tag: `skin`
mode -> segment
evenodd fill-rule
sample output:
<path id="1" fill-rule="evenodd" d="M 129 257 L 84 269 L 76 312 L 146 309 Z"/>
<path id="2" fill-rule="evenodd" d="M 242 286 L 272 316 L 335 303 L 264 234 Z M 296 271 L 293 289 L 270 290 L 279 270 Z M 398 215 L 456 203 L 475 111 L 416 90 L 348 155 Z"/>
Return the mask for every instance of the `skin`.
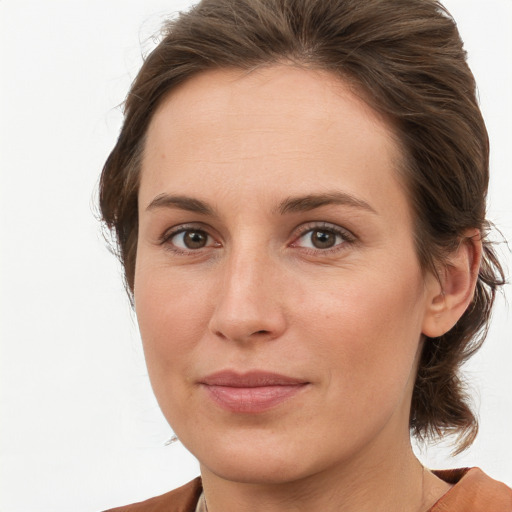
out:
<path id="1" fill-rule="evenodd" d="M 143 161 L 139 197 L 139 234 L 134 292 L 136 309 L 152 386 L 164 414 L 181 441 L 199 460 L 209 512 L 240 510 L 407 511 L 426 510 L 450 488 L 421 466 L 410 448 L 408 422 L 413 384 L 423 335 L 440 335 L 457 321 L 471 298 L 479 255 L 477 242 L 462 244 L 439 282 L 420 268 L 413 243 L 413 221 L 407 195 L 396 170 L 402 156 L 391 127 L 337 78 L 327 73 L 281 65 L 245 73 L 225 69 L 200 74 L 174 90 L 160 105 L 150 124 Z M 297 395 L 259 414 L 228 412 L 213 401 L 200 382 L 206 375 L 226 369 L 241 372 L 257 369 L 286 375 L 308 382 Z M 197 246 L 187 247 L 186 234 L 196 233 Z M 331 247 L 319 247 L 312 235 L 328 241 Z"/>

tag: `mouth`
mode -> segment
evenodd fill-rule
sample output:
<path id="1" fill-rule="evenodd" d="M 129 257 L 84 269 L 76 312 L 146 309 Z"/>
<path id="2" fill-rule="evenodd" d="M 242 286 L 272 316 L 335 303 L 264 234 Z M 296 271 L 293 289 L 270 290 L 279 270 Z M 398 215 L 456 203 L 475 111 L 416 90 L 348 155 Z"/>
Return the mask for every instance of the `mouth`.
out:
<path id="1" fill-rule="evenodd" d="M 306 381 L 278 374 L 258 371 L 254 371 L 246 373 L 239 373 L 232 371 L 223 371 L 207 376 L 199 382 L 206 391 L 212 401 L 225 410 L 240 413 L 260 413 L 275 407 L 294 397 L 305 389 L 310 383 Z"/>

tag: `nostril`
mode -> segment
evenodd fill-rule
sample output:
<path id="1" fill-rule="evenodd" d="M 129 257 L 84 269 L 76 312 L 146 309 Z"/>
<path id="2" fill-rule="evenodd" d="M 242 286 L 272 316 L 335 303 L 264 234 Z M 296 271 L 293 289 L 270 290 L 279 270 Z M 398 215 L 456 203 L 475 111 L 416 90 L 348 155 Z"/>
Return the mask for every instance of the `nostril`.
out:
<path id="1" fill-rule="evenodd" d="M 229 336 L 225 333 L 220 330 L 218 330 L 213 333 L 221 339 L 227 340 L 228 339 L 249 340 L 253 337 L 267 337 L 271 335 L 271 331 L 267 330 L 260 330 L 244 335 L 239 334 L 241 333 L 231 333 L 231 336 Z"/>

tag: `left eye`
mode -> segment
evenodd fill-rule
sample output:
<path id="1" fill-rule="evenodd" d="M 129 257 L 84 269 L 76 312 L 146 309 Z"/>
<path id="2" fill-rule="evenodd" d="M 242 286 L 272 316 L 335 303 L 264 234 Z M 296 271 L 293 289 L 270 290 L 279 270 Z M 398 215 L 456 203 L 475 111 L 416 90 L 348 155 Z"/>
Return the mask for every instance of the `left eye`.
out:
<path id="1" fill-rule="evenodd" d="M 309 230 L 299 237 L 297 241 L 292 245 L 313 249 L 329 249 L 341 244 L 346 240 L 343 235 L 333 229 L 319 228 Z"/>

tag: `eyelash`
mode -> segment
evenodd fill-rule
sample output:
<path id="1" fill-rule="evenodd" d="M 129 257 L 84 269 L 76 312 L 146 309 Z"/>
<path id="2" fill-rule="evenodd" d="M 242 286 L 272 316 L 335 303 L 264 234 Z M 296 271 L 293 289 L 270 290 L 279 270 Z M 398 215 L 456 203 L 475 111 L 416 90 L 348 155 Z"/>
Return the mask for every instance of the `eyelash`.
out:
<path id="1" fill-rule="evenodd" d="M 345 249 L 347 244 L 351 245 L 355 243 L 357 239 L 353 233 L 346 229 L 331 223 L 323 222 L 311 222 L 300 226 L 298 235 L 294 236 L 294 241 L 287 246 L 300 249 L 307 254 L 314 255 L 323 255 L 335 253 Z M 172 242 L 173 238 L 180 234 L 194 231 L 203 234 L 209 239 L 215 241 L 215 238 L 209 234 L 207 230 L 197 225 L 192 224 L 188 225 L 180 225 L 165 232 L 160 239 L 160 244 L 166 246 L 166 249 L 177 255 L 188 255 L 199 254 L 204 249 L 212 248 L 211 242 L 203 247 L 195 249 L 185 249 L 178 247 Z M 315 231 L 322 231 L 333 234 L 337 237 L 343 239 L 331 247 L 322 249 L 318 248 L 313 248 L 301 247 L 296 243 L 308 233 L 312 233 Z M 218 242 L 214 242 L 213 246 L 219 247 L 222 245 Z"/>
<path id="2" fill-rule="evenodd" d="M 185 225 L 180 225 L 165 232 L 160 239 L 160 244 L 166 247 L 166 249 L 177 255 L 185 255 L 198 254 L 203 249 L 210 247 L 210 244 L 202 248 L 194 249 L 185 249 L 178 247 L 172 243 L 172 239 L 178 235 L 183 233 L 192 232 L 203 233 L 208 239 L 214 240 L 214 237 L 211 236 L 205 228 L 192 224 L 187 224 Z M 220 245 L 217 241 L 217 246 L 221 246 Z"/>
<path id="3" fill-rule="evenodd" d="M 313 222 L 302 225 L 299 229 L 300 230 L 298 235 L 290 245 L 292 247 L 298 247 L 295 243 L 309 233 L 311 234 L 316 231 L 330 233 L 341 238 L 341 242 L 337 243 L 333 246 L 325 249 L 303 247 L 302 250 L 308 254 L 315 255 L 321 254 L 323 255 L 336 253 L 345 249 L 347 244 L 351 245 L 355 243 L 357 239 L 353 233 L 346 229 L 331 223 L 323 222 Z"/>

